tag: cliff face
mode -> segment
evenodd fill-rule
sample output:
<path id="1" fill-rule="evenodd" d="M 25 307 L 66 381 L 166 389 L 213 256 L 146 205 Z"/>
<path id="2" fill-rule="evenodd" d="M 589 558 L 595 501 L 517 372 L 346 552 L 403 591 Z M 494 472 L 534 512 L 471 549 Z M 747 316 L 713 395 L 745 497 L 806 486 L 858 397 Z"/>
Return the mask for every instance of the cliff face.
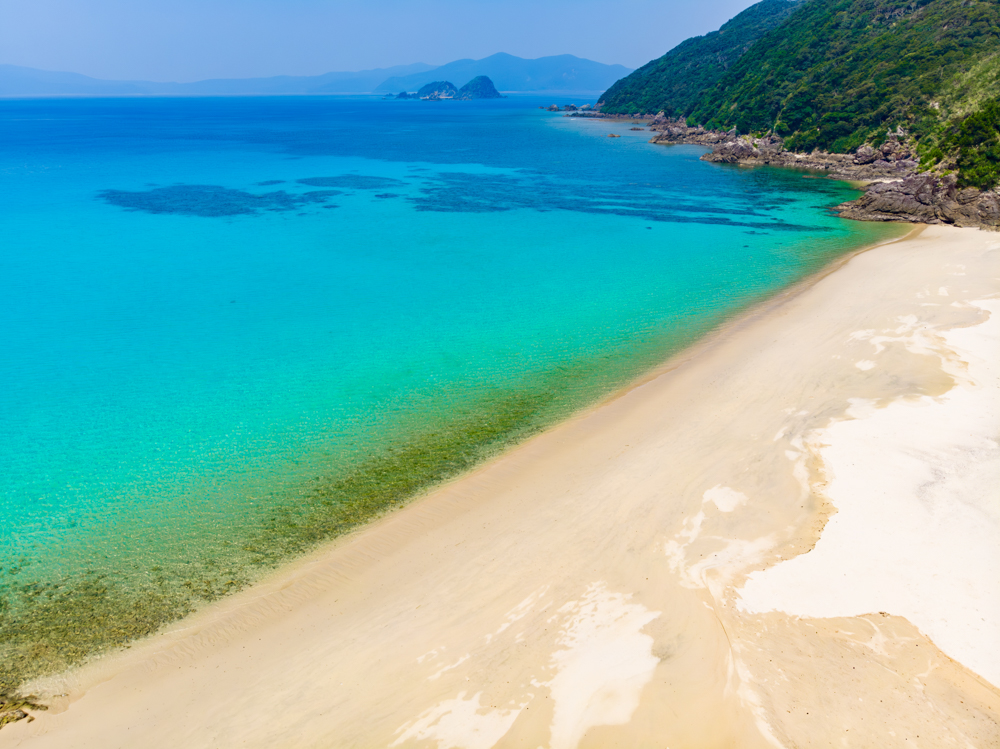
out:
<path id="1" fill-rule="evenodd" d="M 474 99 L 495 99 L 502 98 L 501 94 L 498 92 L 490 78 L 486 76 L 477 76 L 467 83 L 458 91 L 457 98 L 465 100 Z"/>

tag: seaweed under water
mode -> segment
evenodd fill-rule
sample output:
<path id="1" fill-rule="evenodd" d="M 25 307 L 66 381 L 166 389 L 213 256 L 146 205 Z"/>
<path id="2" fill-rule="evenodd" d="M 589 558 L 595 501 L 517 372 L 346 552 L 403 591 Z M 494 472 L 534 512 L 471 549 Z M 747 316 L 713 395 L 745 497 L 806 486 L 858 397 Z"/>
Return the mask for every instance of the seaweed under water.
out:
<path id="1" fill-rule="evenodd" d="M 455 476 L 541 427 L 552 418 L 555 395 L 549 389 L 502 391 L 481 400 L 465 414 L 418 433 L 364 459 L 346 470 L 320 477 L 302 489 L 294 502 L 278 503 L 236 538 L 230 539 L 230 555 L 200 556 L 170 567 L 136 568 L 128 580 L 92 570 L 50 582 L 19 581 L 17 566 L 2 571 L 0 582 L 0 694 L 13 694 L 26 680 L 75 666 L 90 656 L 137 640 L 211 602 L 251 584 L 262 572 L 347 532 L 400 505 L 431 486 Z"/>
<path id="2" fill-rule="evenodd" d="M 402 505 L 432 487 L 457 476 L 620 386 L 622 382 L 705 332 L 714 324 L 707 320 L 680 336 L 670 331 L 662 340 L 648 341 L 643 355 L 630 346 L 598 357 L 563 362 L 518 388 L 498 388 L 450 408 L 446 415 L 412 430 L 383 448 L 358 455 L 353 462 L 290 488 L 285 496 L 275 496 L 258 513 L 229 528 L 221 547 L 193 547 L 183 560 L 147 566 L 137 560 L 130 571 L 113 576 L 95 569 L 47 581 L 24 579 L 29 573 L 16 564 L 0 571 L 0 694 L 14 694 L 27 680 L 68 669 L 93 656 L 138 640 L 210 603 L 253 583 L 267 572 Z"/>

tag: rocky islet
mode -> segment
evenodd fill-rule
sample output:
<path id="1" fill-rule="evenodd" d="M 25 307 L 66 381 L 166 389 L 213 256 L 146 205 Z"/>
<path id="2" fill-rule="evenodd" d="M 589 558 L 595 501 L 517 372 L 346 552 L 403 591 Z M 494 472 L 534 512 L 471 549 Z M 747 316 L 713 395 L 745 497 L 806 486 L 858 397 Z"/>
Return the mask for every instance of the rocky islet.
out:
<path id="1" fill-rule="evenodd" d="M 494 99 L 503 98 L 497 90 L 489 76 L 477 76 L 471 80 L 459 89 L 452 83 L 448 81 L 437 81 L 426 84 L 414 93 L 402 91 L 395 98 L 399 100 L 411 99 L 432 101 L 451 100 Z"/>

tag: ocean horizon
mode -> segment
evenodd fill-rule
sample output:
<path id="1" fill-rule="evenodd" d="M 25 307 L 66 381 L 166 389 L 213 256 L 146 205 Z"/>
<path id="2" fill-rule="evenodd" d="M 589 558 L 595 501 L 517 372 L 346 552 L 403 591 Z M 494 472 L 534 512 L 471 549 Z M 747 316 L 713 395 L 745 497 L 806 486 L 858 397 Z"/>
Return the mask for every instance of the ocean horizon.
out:
<path id="1" fill-rule="evenodd" d="M 654 146 L 628 123 L 568 118 L 539 109 L 541 105 L 586 102 L 549 94 L 470 102 L 385 101 L 362 96 L 0 100 L 3 351 L 0 369 L 1 558 L 0 691 L 141 636 L 255 580 L 260 576 L 624 386 L 722 323 L 857 248 L 901 235 L 899 226 L 846 221 L 828 209 L 860 193 L 848 184 L 772 168 L 747 169 L 700 162 L 702 146 Z"/>

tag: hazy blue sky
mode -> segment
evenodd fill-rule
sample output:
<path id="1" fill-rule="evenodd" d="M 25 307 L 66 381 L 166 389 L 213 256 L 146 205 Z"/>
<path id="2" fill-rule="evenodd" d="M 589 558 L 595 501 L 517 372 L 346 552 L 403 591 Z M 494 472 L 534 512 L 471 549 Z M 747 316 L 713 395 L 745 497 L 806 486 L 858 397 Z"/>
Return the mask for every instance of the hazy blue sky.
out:
<path id="1" fill-rule="evenodd" d="M 440 64 L 464 57 L 479 58 L 501 51 L 528 58 L 567 53 L 604 62 L 638 67 L 688 37 L 713 30 L 755 0 L 54 0 L 0 0 L 0 62 L 52 70 L 79 72 L 103 78 L 189 81 L 213 77 L 247 77 L 283 74 L 308 75 L 338 70 L 356 70 L 418 62 Z"/>

